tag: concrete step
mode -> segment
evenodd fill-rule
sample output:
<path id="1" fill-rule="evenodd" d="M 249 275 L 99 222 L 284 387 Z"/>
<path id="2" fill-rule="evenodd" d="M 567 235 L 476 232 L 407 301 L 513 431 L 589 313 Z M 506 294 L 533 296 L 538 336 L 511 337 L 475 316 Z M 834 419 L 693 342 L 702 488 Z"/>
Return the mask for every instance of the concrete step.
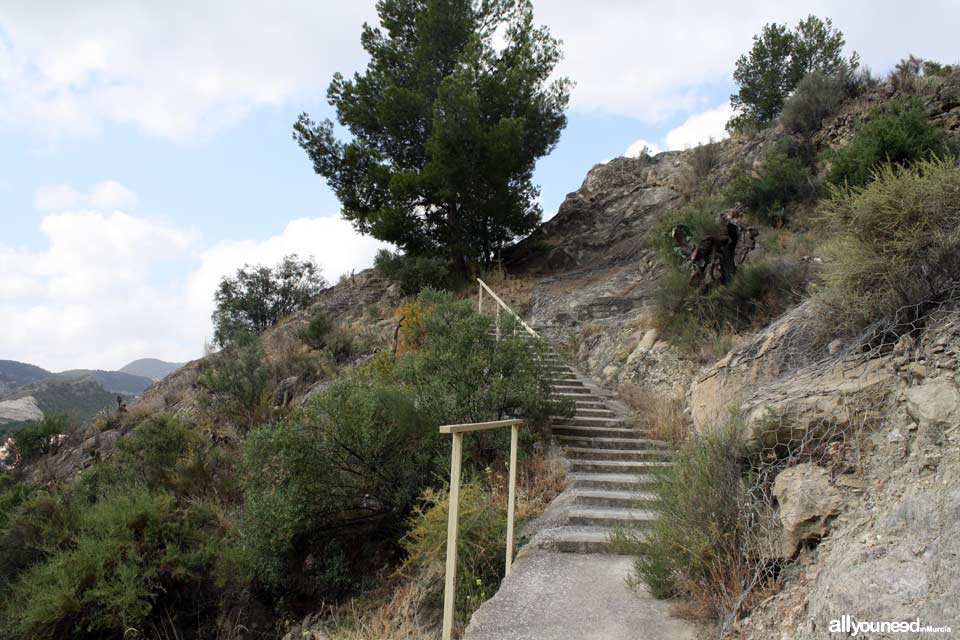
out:
<path id="1" fill-rule="evenodd" d="M 582 417 L 616 418 L 616 414 L 609 409 L 603 408 L 591 408 L 576 406 L 575 409 L 575 416 Z"/>
<path id="2" fill-rule="evenodd" d="M 624 438 L 620 437 L 595 437 L 592 429 L 585 433 L 578 431 L 571 435 L 557 434 L 554 428 L 557 441 L 564 447 L 579 447 L 601 449 L 640 450 L 662 448 L 664 443 L 658 441 L 637 437 Z"/>
<path id="3" fill-rule="evenodd" d="M 588 395 L 592 395 L 592 392 L 580 383 L 580 386 L 570 385 L 554 385 L 551 387 L 552 391 L 555 395 L 575 395 L 579 396 Z"/>
<path id="4" fill-rule="evenodd" d="M 545 378 L 545 379 L 549 381 L 556 380 L 579 380 L 577 374 L 572 371 L 567 372 L 563 371 L 558 371 L 556 372 L 549 372 Z"/>
<path id="5" fill-rule="evenodd" d="M 648 473 L 656 469 L 670 466 L 672 462 L 660 461 L 604 460 L 592 459 L 573 459 L 571 463 L 571 470 L 575 472 L 608 473 L 632 473 L 637 474 Z"/>
<path id="6" fill-rule="evenodd" d="M 608 409 L 608 405 L 600 399 L 593 400 L 585 398 L 583 399 L 577 399 L 574 401 L 577 408 L 585 408 L 604 409 Z"/>
<path id="7" fill-rule="evenodd" d="M 575 526 L 563 526 L 546 532 L 537 541 L 537 547 L 550 551 L 565 553 L 588 554 L 602 554 L 619 553 L 610 542 L 611 529 L 607 527 Z"/>
<path id="8" fill-rule="evenodd" d="M 641 433 L 632 429 L 624 428 L 612 428 L 589 426 L 559 425 L 553 425 L 552 430 L 553 434 L 559 436 L 573 436 L 583 438 L 626 438 L 641 439 Z"/>
<path id="9" fill-rule="evenodd" d="M 570 446 L 564 448 L 566 456 L 572 460 L 613 460 L 636 461 L 666 461 L 673 455 L 669 450 L 653 448 L 641 449 L 610 449 Z"/>
<path id="10" fill-rule="evenodd" d="M 561 379 L 561 380 L 546 378 L 545 381 L 547 381 L 553 389 L 574 387 L 585 388 L 586 386 L 583 382 L 575 378 L 567 379 Z"/>
<path id="11" fill-rule="evenodd" d="M 600 427 L 604 427 L 621 426 L 625 424 L 624 420 L 617 417 L 595 416 L 578 416 L 567 418 L 558 418 L 553 421 L 553 424 L 558 425 Z"/>
<path id="12" fill-rule="evenodd" d="M 568 520 L 571 526 L 624 527 L 630 526 L 637 527 L 649 526 L 657 517 L 650 512 L 638 509 L 630 508 L 600 507 L 585 507 L 574 507 L 570 510 Z"/>
<path id="13" fill-rule="evenodd" d="M 569 475 L 572 486 L 577 489 L 596 489 L 637 492 L 650 491 L 655 487 L 656 482 L 654 476 L 622 473 L 586 473 L 574 472 Z"/>
<path id="14" fill-rule="evenodd" d="M 651 492 L 640 492 L 584 489 L 575 491 L 574 504 L 582 506 L 626 508 L 636 508 L 656 500 L 656 495 Z"/>

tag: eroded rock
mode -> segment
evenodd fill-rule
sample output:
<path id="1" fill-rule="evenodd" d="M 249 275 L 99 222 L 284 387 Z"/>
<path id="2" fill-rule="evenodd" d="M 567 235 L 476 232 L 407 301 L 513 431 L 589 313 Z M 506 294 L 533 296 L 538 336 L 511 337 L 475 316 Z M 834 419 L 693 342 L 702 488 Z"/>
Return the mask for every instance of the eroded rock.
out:
<path id="1" fill-rule="evenodd" d="M 839 514 L 844 503 L 841 492 L 831 484 L 827 470 L 811 463 L 803 463 L 785 470 L 776 477 L 773 490 L 779 504 L 779 515 L 781 527 L 780 538 L 781 554 L 786 558 L 794 557 L 803 544 L 817 543 L 829 532 L 830 522 Z"/>

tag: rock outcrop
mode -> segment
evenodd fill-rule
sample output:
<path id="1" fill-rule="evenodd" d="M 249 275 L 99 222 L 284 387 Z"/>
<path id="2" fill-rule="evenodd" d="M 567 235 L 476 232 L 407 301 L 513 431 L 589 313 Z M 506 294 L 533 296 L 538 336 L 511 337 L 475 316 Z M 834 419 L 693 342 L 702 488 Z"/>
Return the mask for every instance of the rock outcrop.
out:
<path id="1" fill-rule="evenodd" d="M 817 544 L 828 532 L 830 523 L 840 512 L 843 502 L 840 491 L 831 484 L 829 474 L 826 469 L 810 463 L 803 463 L 783 470 L 775 479 L 773 492 L 777 499 L 779 507 L 781 555 L 785 558 L 793 558 L 804 544 Z"/>
<path id="2" fill-rule="evenodd" d="M 23 422 L 43 419 L 44 415 L 33 396 L 26 396 L 20 398 L 0 401 L 0 424 L 4 424 L 12 422 Z"/>

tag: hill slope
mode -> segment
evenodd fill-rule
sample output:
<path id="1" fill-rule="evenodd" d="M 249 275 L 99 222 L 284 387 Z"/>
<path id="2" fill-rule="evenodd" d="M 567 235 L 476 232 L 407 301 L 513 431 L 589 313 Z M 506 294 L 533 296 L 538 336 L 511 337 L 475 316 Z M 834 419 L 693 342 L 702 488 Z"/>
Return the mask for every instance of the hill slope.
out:
<path id="1" fill-rule="evenodd" d="M 116 371 L 78 369 L 58 373 L 55 377 L 63 379 L 75 379 L 89 377 L 94 378 L 107 392 L 131 395 L 139 395 L 154 383 L 152 378 Z"/>
<path id="2" fill-rule="evenodd" d="M 120 369 L 119 372 L 149 378 L 157 382 L 187 364 L 168 362 L 153 358 L 142 358 L 129 363 Z"/>
<path id="3" fill-rule="evenodd" d="M 11 360 L 0 360 L 0 393 L 11 390 L 18 387 L 45 379 L 54 374 L 40 367 L 29 364 Z"/>

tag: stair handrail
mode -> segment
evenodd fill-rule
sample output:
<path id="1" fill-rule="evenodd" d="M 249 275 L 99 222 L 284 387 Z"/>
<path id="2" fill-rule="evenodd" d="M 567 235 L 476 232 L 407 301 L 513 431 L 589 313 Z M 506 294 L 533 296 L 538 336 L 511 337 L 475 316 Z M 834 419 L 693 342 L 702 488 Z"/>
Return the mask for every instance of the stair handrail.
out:
<path id="1" fill-rule="evenodd" d="M 515 497 L 516 493 L 516 475 L 519 428 L 525 423 L 522 419 L 508 419 L 490 422 L 448 425 L 439 428 L 441 434 L 452 434 L 451 463 L 451 472 L 448 501 L 448 522 L 442 631 L 442 640 L 451 640 L 455 606 L 458 526 L 458 513 L 461 476 L 463 433 L 511 427 L 511 437 L 506 542 L 506 575 L 510 574 L 513 562 Z"/>
<path id="2" fill-rule="evenodd" d="M 533 329 L 508 305 L 481 279 L 477 278 L 479 284 L 478 297 L 478 313 L 482 314 L 483 310 L 483 294 L 485 290 L 494 300 L 497 304 L 495 321 L 497 338 L 499 339 L 500 335 L 500 331 L 499 316 L 501 308 L 510 314 L 520 325 L 524 329 L 533 337 L 540 338 L 539 334 Z"/>

